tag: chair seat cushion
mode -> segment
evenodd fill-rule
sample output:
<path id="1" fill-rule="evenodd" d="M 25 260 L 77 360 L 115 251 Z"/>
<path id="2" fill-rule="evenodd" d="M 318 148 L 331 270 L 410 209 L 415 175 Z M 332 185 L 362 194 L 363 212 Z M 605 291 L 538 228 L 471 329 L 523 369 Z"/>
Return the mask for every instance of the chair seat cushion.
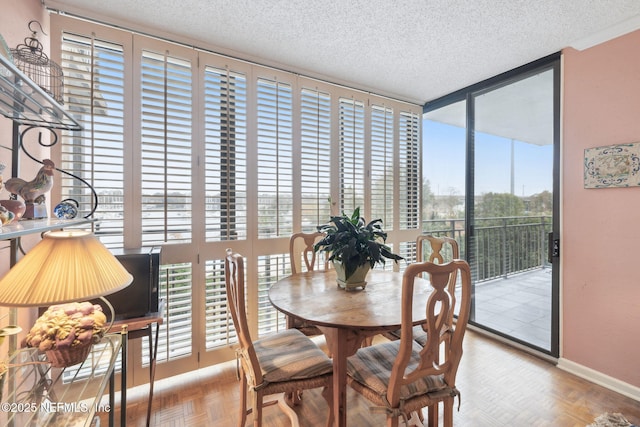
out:
<path id="1" fill-rule="evenodd" d="M 382 398 L 386 395 L 393 365 L 399 350 L 400 341 L 397 340 L 359 349 L 356 354 L 348 359 L 347 373 L 350 377 Z M 420 378 L 414 382 L 401 387 L 400 396 L 401 400 L 407 400 L 413 397 L 442 390 L 447 388 L 442 375 L 434 375 Z M 411 371 L 419 365 L 419 353 L 423 347 L 413 341 L 412 355 L 406 371 Z"/>
<path id="2" fill-rule="evenodd" d="M 414 328 L 414 340 L 422 347 L 426 346 L 427 340 L 427 335 L 425 331 L 419 326 L 415 327 Z"/>
<path id="3" fill-rule="evenodd" d="M 296 329 L 290 329 L 273 335 L 267 336 L 253 343 L 261 368 L 264 381 L 272 383 L 276 382 L 307 379 L 332 372 L 332 361 L 312 340 Z"/>
<path id="4" fill-rule="evenodd" d="M 419 324 L 413 327 L 413 332 L 414 340 L 419 344 L 424 347 L 426 345 L 427 337 L 426 333 Z M 396 330 L 384 333 L 385 337 L 390 340 L 399 340 L 401 336 L 401 329 Z"/>

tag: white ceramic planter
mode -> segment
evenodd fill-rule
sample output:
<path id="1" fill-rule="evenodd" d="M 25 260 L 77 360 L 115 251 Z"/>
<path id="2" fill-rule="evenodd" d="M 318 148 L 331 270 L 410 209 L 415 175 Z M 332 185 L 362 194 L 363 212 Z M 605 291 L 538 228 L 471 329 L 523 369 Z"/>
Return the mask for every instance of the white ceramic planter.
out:
<path id="1" fill-rule="evenodd" d="M 345 270 L 343 264 L 339 262 L 333 261 L 334 267 L 336 271 L 337 275 L 337 282 L 339 287 L 344 289 L 348 291 L 360 289 L 364 289 L 367 283 L 365 279 L 370 269 L 370 265 L 367 263 L 357 268 L 355 272 L 348 278 L 345 277 Z"/>

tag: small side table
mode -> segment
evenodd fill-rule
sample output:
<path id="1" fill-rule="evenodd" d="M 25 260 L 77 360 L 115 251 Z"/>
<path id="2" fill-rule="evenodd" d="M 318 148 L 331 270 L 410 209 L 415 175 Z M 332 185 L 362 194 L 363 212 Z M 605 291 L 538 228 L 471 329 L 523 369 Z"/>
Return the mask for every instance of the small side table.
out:
<path id="1" fill-rule="evenodd" d="M 144 316 L 135 318 L 117 320 L 113 323 L 112 330 L 117 330 L 126 324 L 128 335 L 128 339 L 135 339 L 147 336 L 149 341 L 149 361 L 150 365 L 149 376 L 149 397 L 147 407 L 146 427 L 150 427 L 150 419 L 152 406 L 157 353 L 160 326 L 163 322 L 164 310 L 164 300 L 160 300 L 159 311 L 154 313 L 150 313 Z M 121 423 L 122 427 L 126 425 L 126 386 L 122 394 Z M 122 371 L 126 370 L 126 361 L 122 360 Z M 155 323 L 155 339 L 152 335 L 152 327 Z"/>

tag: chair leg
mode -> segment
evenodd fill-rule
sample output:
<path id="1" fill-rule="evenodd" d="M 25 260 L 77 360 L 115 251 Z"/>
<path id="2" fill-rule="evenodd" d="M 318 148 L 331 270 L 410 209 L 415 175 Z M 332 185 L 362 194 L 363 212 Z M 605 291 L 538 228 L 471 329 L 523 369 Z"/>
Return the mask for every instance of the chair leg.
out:
<path id="1" fill-rule="evenodd" d="M 300 427 L 299 422 L 297 414 L 288 403 L 286 397 L 287 393 L 282 393 L 284 394 L 279 395 L 277 399 L 277 404 L 282 411 L 287 415 L 291 423 L 291 427 Z M 264 404 L 267 406 L 267 403 Z M 298 393 L 293 393 L 296 394 Z"/>
<path id="2" fill-rule="evenodd" d="M 453 415 L 454 399 L 455 398 L 451 397 L 450 398 L 446 398 L 443 403 L 444 405 L 443 413 L 444 423 L 444 427 L 453 427 Z"/>
<path id="3" fill-rule="evenodd" d="M 301 404 L 303 391 L 302 390 L 298 390 L 295 392 L 289 392 L 285 393 L 285 397 L 284 397 L 286 402 L 289 406 L 294 407 L 300 404 Z"/>
<path id="4" fill-rule="evenodd" d="M 428 421 L 427 423 L 428 427 L 437 427 L 439 423 L 439 411 L 438 402 L 437 402 L 429 406 L 428 407 Z"/>
<path id="5" fill-rule="evenodd" d="M 240 385 L 240 407 L 238 427 L 244 427 L 246 423 L 247 413 L 247 382 L 246 377 L 243 372 L 241 372 Z"/>
<path id="6" fill-rule="evenodd" d="M 332 382 L 330 381 L 328 386 L 323 387 L 321 394 L 327 403 L 328 407 L 328 411 L 326 427 L 332 427 L 334 424 L 333 389 Z"/>
<path id="7" fill-rule="evenodd" d="M 255 391 L 254 389 L 253 396 L 253 402 L 252 406 L 253 418 L 253 423 L 254 427 L 262 427 L 263 400 L 263 393 L 260 391 Z"/>
<path id="8" fill-rule="evenodd" d="M 387 415 L 387 419 L 386 426 L 389 427 L 399 427 L 399 416 L 393 416 Z"/>

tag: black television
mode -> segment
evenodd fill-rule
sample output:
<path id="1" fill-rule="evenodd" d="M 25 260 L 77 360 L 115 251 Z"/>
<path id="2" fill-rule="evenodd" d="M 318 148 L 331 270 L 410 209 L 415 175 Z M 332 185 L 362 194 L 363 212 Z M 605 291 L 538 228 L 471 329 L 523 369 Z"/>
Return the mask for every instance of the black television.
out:
<path id="1" fill-rule="evenodd" d="M 151 313 L 158 312 L 159 302 L 159 272 L 161 247 L 145 247 L 133 249 L 115 249 L 111 251 L 133 277 L 133 282 L 125 288 L 115 293 L 104 296 L 113 306 L 116 320 L 141 317 Z M 99 299 L 94 303 L 101 303 Z M 105 308 L 105 314 L 109 311 Z"/>

